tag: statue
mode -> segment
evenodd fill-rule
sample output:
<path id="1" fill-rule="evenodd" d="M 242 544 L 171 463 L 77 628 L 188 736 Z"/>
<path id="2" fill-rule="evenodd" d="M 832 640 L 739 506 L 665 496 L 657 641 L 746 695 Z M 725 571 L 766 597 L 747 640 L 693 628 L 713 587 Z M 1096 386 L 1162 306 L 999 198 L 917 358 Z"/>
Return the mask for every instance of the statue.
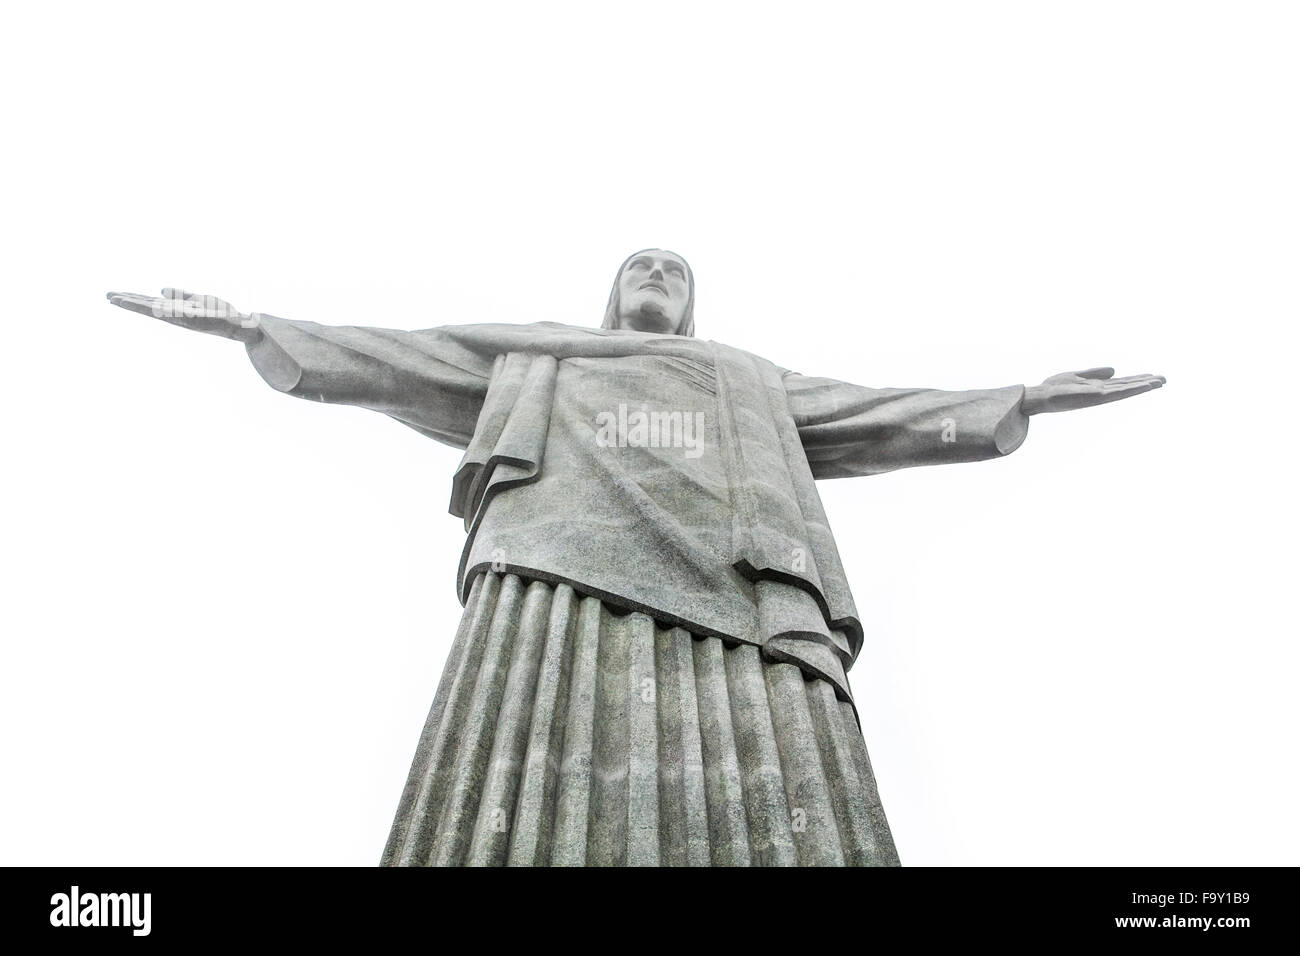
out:
<path id="1" fill-rule="evenodd" d="M 459 325 L 415 331 L 328 326 L 239 311 L 219 299 L 164 288 L 162 298 L 110 292 L 112 304 L 243 343 L 255 368 L 274 389 L 309 400 L 357 405 L 380 411 L 431 438 L 465 450 L 452 482 L 450 509 L 468 532 L 456 583 L 464 610 L 382 858 L 384 865 L 895 865 L 900 862 L 878 794 L 846 674 L 862 646 L 862 627 L 814 481 L 1007 455 L 1025 440 L 1030 415 L 1095 406 L 1160 387 L 1165 379 L 1148 374 L 1116 378 L 1108 367 L 1054 375 L 1039 385 L 964 391 L 868 388 L 790 371 L 747 352 L 694 337 L 694 279 L 686 260 L 663 249 L 635 252 L 619 267 L 600 329 L 553 323 Z"/>

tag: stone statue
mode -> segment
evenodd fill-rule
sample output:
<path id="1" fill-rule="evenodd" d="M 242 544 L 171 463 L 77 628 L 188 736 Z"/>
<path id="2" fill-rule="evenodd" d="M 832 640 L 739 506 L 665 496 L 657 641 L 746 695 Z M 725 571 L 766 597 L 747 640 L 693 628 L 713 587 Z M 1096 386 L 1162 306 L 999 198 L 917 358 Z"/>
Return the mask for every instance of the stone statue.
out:
<path id="1" fill-rule="evenodd" d="M 1013 452 L 1025 439 L 1029 416 L 1112 402 L 1162 386 L 1164 378 L 1145 374 L 1116 379 L 1107 367 L 1054 375 L 1040 385 L 965 391 L 869 388 L 793 372 L 741 350 L 694 338 L 694 280 L 683 257 L 650 248 L 629 256 L 617 273 L 601 329 L 552 323 L 459 325 L 412 331 L 322 325 L 239 311 L 222 300 L 164 288 L 162 298 L 110 293 L 112 304 L 243 343 L 254 367 L 273 388 L 304 399 L 365 406 L 465 452 L 452 481 L 450 508 L 468 532 L 456 584 L 464 610 L 381 861 L 388 865 L 898 865 L 898 857 L 880 800 L 846 676 L 863 643 L 862 627 L 814 482 L 922 465 L 990 459 Z"/>

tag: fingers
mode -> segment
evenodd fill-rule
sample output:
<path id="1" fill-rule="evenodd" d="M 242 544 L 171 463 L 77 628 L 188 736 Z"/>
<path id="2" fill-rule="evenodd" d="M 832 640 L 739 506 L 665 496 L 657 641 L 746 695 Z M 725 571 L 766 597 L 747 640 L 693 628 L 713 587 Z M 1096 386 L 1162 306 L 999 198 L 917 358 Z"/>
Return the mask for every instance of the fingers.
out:
<path id="1" fill-rule="evenodd" d="M 1099 399 L 1099 403 L 1106 403 L 1123 399 L 1162 387 L 1165 381 L 1163 377 L 1151 376 L 1142 381 L 1128 383 L 1103 389 Z"/>
<path id="2" fill-rule="evenodd" d="M 180 311 L 189 302 L 193 302 L 194 294 L 171 288 L 163 288 L 161 297 L 148 296 L 143 294 L 112 292 L 107 293 L 107 297 L 112 304 L 135 311 L 141 311 L 141 306 L 147 306 L 152 314 L 158 315 Z"/>
<path id="3" fill-rule="evenodd" d="M 132 311 L 160 318 L 163 301 L 154 297 L 128 293 L 109 292 L 107 297 L 111 304 Z"/>
<path id="4" fill-rule="evenodd" d="M 225 319 L 241 317 L 241 313 L 231 304 L 214 296 L 199 295 L 180 289 L 168 287 L 163 289 L 160 298 L 132 293 L 109 292 L 106 297 L 113 305 L 157 318 L 170 319 L 186 317 L 191 318 L 202 318 Z"/>
<path id="5" fill-rule="evenodd" d="M 1044 385 L 1073 385 L 1083 388 L 1108 390 L 1113 387 L 1157 381 L 1162 385 L 1166 383 L 1164 377 L 1147 373 L 1114 378 L 1114 369 L 1110 367 L 1098 367 L 1078 371 L 1061 373 L 1045 380 Z"/>
<path id="6" fill-rule="evenodd" d="M 1146 385 L 1153 388 L 1160 387 L 1165 384 L 1166 380 L 1163 376 L 1153 375 L 1149 373 L 1108 380 L 1102 385 L 1103 391 L 1109 391 L 1116 388 L 1121 388 L 1134 385 Z"/>
<path id="7" fill-rule="evenodd" d="M 1125 384 L 1141 380 L 1146 380 L 1155 377 L 1148 373 L 1139 373 L 1141 374 L 1120 377 L 1108 379 L 1105 383 L 1106 387 L 1119 384 Z"/>
<path id="8" fill-rule="evenodd" d="M 246 331 L 255 327 L 242 325 L 243 317 L 228 303 L 213 297 L 198 296 L 175 289 L 165 289 L 162 298 L 130 293 L 111 292 L 107 294 L 110 304 L 164 321 L 180 327 L 248 342 L 258 333 Z"/>
<path id="9" fill-rule="evenodd" d="M 164 319 L 183 316 L 200 314 L 202 310 L 185 300 L 169 297 L 155 297 L 136 294 L 110 293 L 108 298 L 112 304 L 134 311 Z"/>

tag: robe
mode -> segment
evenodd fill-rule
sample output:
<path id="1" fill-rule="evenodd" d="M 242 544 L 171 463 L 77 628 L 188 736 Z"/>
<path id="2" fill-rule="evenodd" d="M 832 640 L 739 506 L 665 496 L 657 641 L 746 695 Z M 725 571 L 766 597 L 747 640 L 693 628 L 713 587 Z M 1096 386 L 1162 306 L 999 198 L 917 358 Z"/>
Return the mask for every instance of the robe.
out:
<path id="1" fill-rule="evenodd" d="M 331 326 L 261 316 L 262 337 L 246 349 L 257 371 L 276 389 L 309 400 L 356 405 L 385 413 L 422 434 L 466 451 L 454 478 L 449 511 L 464 521 L 467 536 L 456 584 L 463 605 L 478 575 L 489 570 L 565 585 L 623 610 L 644 612 L 665 626 L 760 647 L 765 660 L 795 663 L 805 674 L 829 681 L 842 699 L 852 701 L 846 674 L 862 646 L 862 627 L 814 481 L 868 475 L 921 465 L 984 460 L 1008 454 L 1024 442 L 1028 420 L 1021 410 L 1024 386 L 968 391 L 867 387 L 796 373 L 736 348 L 683 336 L 575 327 L 556 323 L 460 325 L 413 331 Z"/>

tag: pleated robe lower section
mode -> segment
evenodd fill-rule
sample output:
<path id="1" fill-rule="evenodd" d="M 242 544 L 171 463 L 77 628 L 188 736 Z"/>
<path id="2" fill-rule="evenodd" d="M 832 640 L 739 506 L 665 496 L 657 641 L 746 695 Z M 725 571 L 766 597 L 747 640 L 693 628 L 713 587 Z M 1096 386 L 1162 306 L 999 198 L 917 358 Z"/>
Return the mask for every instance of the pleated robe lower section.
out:
<path id="1" fill-rule="evenodd" d="M 795 664 L 763 661 L 759 648 L 660 626 L 644 613 L 622 614 L 570 587 L 489 572 L 476 579 L 416 753 L 381 863 L 390 865 L 899 865 L 855 712 L 824 679 L 806 677 Z"/>

